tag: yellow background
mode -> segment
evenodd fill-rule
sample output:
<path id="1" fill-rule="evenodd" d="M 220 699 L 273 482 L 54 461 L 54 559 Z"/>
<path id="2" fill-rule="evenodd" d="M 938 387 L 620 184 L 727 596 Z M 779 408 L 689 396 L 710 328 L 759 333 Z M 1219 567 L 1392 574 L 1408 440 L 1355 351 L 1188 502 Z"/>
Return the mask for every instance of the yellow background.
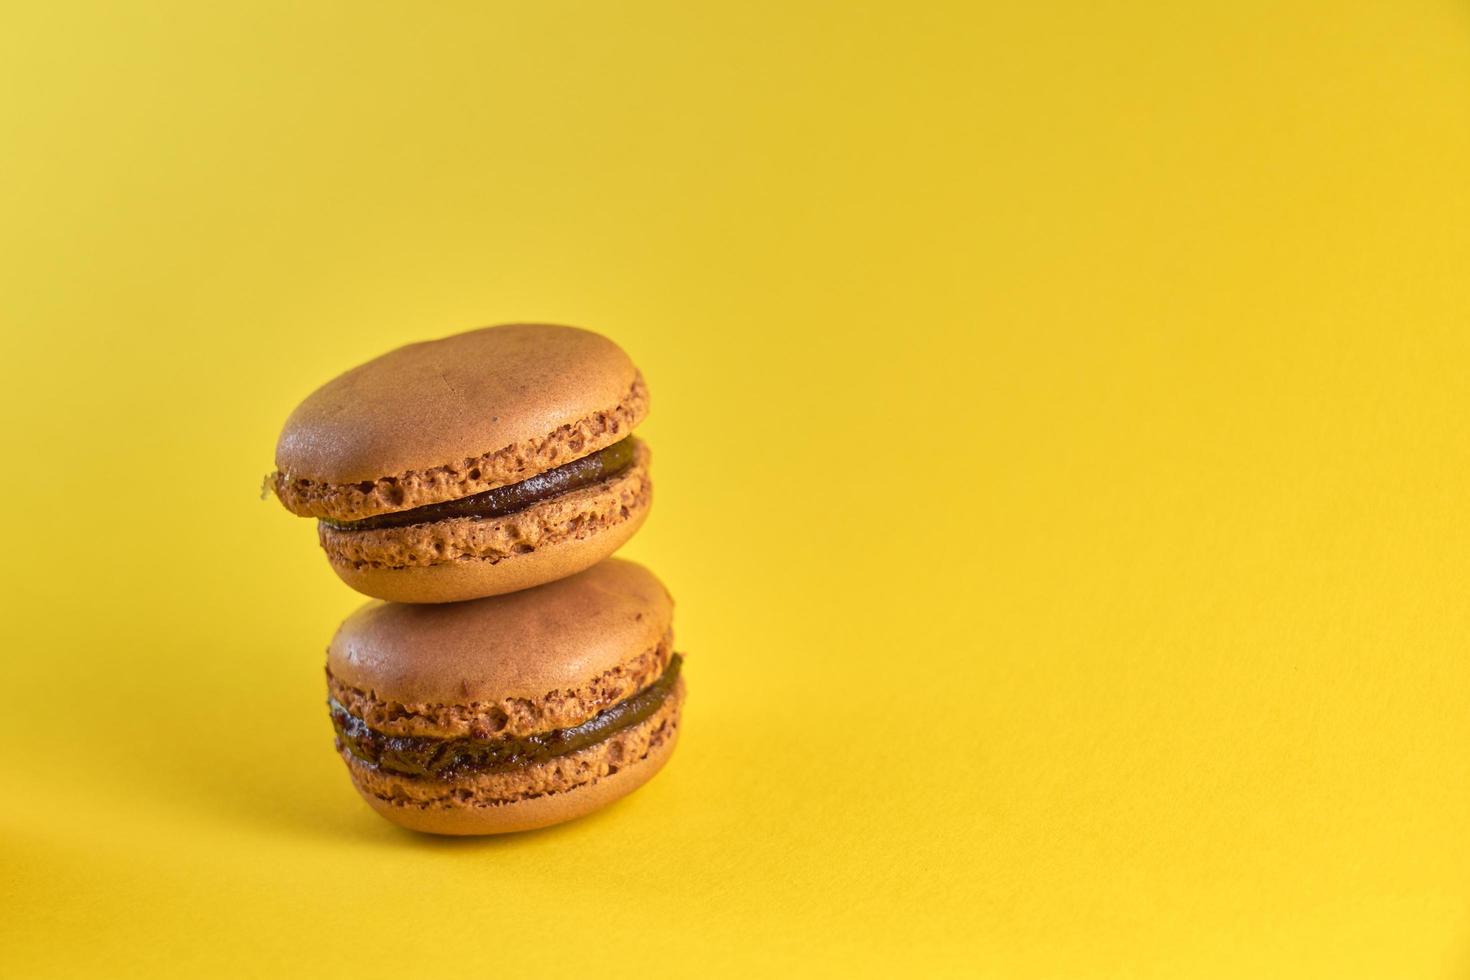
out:
<path id="1" fill-rule="evenodd" d="M 1470 15 L 1452 2 L 793 4 L 782 3 L 42 4 L 6 11 L 0 31 L 0 274 L 5 536 L 0 827 L 0 972 L 10 976 L 981 975 L 999 977 L 1445 977 L 1470 975 L 1470 674 L 1466 657 L 1470 447 Z M 666 773 L 623 804 L 570 826 L 510 839 L 447 842 L 397 832 L 359 803 L 330 747 L 321 664 L 331 630 L 360 601 L 329 573 L 308 523 L 257 497 L 280 423 L 297 400 L 334 373 L 401 343 L 513 318 L 587 324 L 619 340 L 651 381 L 657 506 L 626 554 L 652 566 L 676 594 L 691 693 L 683 743 Z"/>

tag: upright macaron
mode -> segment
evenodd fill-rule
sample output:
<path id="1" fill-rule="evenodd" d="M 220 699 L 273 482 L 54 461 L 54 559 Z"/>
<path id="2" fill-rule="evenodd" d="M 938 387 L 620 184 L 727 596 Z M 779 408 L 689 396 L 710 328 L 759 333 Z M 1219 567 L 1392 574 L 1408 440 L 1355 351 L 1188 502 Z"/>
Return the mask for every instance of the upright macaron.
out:
<path id="1" fill-rule="evenodd" d="M 620 347 L 596 333 L 568 326 L 517 324 L 485 328 L 393 350 L 332 380 L 307 397 L 290 416 L 277 443 L 273 490 L 289 511 L 319 520 L 319 540 L 334 570 L 349 585 L 368 596 L 409 603 L 449 602 L 516 591 L 574 574 L 610 555 L 640 527 L 652 503 L 648 448 L 629 434 L 648 412 L 648 394 L 641 374 Z"/>
<path id="2" fill-rule="evenodd" d="M 640 565 L 612 558 L 568 578 L 517 593 L 454 604 L 430 605 L 371 602 L 345 620 L 329 646 L 327 670 L 329 701 L 339 751 L 361 796 L 385 818 L 413 830 L 459 835 L 500 833 L 538 828 L 579 817 L 624 796 L 650 779 L 668 761 L 678 734 L 684 687 L 672 635 L 672 600 L 657 579 Z"/>

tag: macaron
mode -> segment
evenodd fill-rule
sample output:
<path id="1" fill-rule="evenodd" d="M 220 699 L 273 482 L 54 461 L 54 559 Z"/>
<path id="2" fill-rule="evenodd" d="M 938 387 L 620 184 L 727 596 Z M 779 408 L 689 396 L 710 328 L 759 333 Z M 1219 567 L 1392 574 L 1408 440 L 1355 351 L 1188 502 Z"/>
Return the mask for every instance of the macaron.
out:
<path id="1" fill-rule="evenodd" d="M 568 326 L 516 324 L 484 328 L 396 349 L 334 378 L 307 397 L 290 415 L 276 444 L 276 471 L 268 482 L 290 512 L 318 519 L 319 539 L 333 569 L 347 584 L 367 596 L 408 603 L 450 602 L 511 592 L 574 574 L 609 556 L 639 529 L 650 508 L 649 450 L 630 433 L 648 413 L 648 393 L 640 371 L 615 343 L 596 333 Z"/>
<path id="2" fill-rule="evenodd" d="M 493 834 L 539 828 L 580 817 L 627 795 L 662 769 L 676 745 L 685 690 L 672 633 L 673 600 L 658 580 L 639 564 L 611 558 L 568 578 L 516 593 L 453 604 L 368 603 L 344 622 L 329 645 L 327 667 L 329 702 L 338 751 L 358 792 L 379 814 L 404 827 L 430 833 L 460 835 Z"/>

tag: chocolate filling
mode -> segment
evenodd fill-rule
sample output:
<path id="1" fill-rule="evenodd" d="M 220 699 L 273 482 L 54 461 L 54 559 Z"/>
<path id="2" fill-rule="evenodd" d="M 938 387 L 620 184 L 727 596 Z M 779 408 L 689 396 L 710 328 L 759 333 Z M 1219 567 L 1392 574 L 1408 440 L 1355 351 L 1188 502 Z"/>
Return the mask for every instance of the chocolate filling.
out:
<path id="1" fill-rule="evenodd" d="M 516 483 L 455 500 L 441 502 L 390 514 L 379 515 L 350 522 L 321 518 L 322 523 L 339 530 L 348 531 L 403 527 L 463 517 L 490 518 L 507 515 L 559 494 L 591 485 L 627 470 L 635 458 L 634 439 L 630 436 L 599 451 Z"/>
<path id="2" fill-rule="evenodd" d="M 682 658 L 674 653 L 662 675 L 645 689 L 610 707 L 580 725 L 527 736 L 484 739 L 470 737 L 438 738 L 423 736 L 390 736 L 374 730 L 333 698 L 328 700 L 339 744 L 363 762 L 407 776 L 444 780 L 467 774 L 500 772 L 531 765 L 585 748 L 651 717 L 671 692 L 679 674 Z"/>

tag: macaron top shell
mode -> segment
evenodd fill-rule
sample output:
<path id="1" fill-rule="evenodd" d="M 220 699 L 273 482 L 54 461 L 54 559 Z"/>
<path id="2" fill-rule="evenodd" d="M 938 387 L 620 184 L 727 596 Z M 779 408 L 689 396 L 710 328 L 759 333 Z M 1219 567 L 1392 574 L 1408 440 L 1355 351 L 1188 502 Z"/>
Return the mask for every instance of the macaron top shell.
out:
<path id="1" fill-rule="evenodd" d="M 508 698 L 542 699 L 548 692 L 575 688 L 660 645 L 672 629 L 673 601 L 660 582 L 640 564 L 611 558 L 573 576 L 520 592 L 454 604 L 412 605 L 371 602 L 344 621 L 328 648 L 328 670 L 337 680 L 386 701 L 410 704 L 464 704 Z"/>
<path id="2" fill-rule="evenodd" d="M 573 327 L 541 324 L 513 324 L 480 329 L 393 350 L 328 382 L 305 399 L 287 419 L 276 448 L 276 491 L 288 508 L 300 514 L 350 520 L 467 495 L 518 481 L 617 442 L 647 413 L 647 396 L 638 369 L 617 345 L 599 334 Z"/>

